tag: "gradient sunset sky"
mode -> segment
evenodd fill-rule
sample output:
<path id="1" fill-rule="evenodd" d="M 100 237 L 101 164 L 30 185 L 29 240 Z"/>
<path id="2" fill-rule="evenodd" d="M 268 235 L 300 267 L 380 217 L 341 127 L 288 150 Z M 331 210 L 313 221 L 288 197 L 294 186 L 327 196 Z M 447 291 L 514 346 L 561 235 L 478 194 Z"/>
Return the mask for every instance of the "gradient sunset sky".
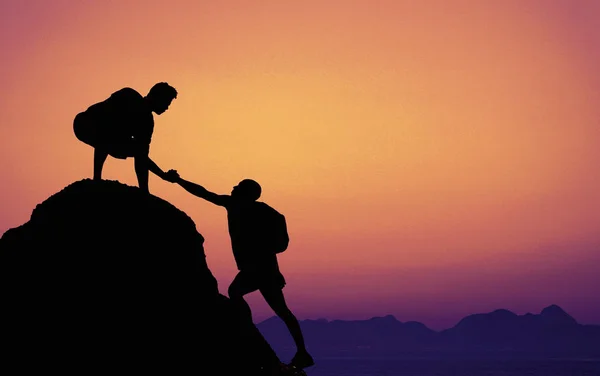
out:
<path id="1" fill-rule="evenodd" d="M 465 315 L 504 307 L 522 315 L 557 303 L 580 322 L 600 324 L 600 92 L 600 1 L 590 0 L 518 0 L 498 1 L 450 0 L 158 1 L 1 0 L 0 5 L 0 141 L 0 234 L 27 221 L 35 205 L 74 181 L 91 177 L 93 149 L 75 139 L 72 129 L 73 116 L 125 86 L 145 94 L 155 82 L 167 81 L 180 93 L 167 112 L 156 117 L 151 156 L 164 170 L 174 168 L 184 177 L 218 193 L 228 193 L 241 178 L 251 177 L 263 184 L 263 199 L 286 215 L 291 237 L 290 249 L 280 257 L 288 303 L 299 318 L 360 319 L 392 314 L 402 321 L 418 320 L 436 330 L 452 326 Z M 151 176 L 150 191 L 188 213 L 206 239 L 207 260 L 224 294 L 236 272 L 228 236 L 225 210 L 186 193 L 182 188 Z M 136 186 L 133 161 L 108 159 L 103 177 Z M 273 315 L 257 292 L 248 297 L 257 321 Z"/>

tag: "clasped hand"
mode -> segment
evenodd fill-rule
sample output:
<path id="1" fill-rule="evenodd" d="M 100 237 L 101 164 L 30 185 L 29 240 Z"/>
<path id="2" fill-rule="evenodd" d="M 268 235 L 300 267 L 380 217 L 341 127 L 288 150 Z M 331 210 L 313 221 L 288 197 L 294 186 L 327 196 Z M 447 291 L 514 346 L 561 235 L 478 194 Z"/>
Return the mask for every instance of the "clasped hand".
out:
<path id="1" fill-rule="evenodd" d="M 179 181 L 180 177 L 177 171 L 173 169 L 170 169 L 170 170 L 166 172 L 163 179 L 167 181 L 173 183 L 177 183 L 175 182 Z"/>

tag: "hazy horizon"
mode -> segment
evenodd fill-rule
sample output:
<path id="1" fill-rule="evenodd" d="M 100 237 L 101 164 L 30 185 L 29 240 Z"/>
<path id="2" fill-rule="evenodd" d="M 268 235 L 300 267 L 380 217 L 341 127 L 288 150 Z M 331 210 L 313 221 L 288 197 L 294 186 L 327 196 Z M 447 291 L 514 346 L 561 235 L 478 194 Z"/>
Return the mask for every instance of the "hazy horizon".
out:
<path id="1" fill-rule="evenodd" d="M 472 314 L 484 314 L 493 312 L 494 310 L 483 312 L 474 312 L 458 318 L 454 321 L 450 318 L 446 318 L 442 320 L 428 320 L 438 326 L 430 326 L 428 323 L 417 319 L 402 319 L 390 313 L 388 314 L 381 314 L 368 317 L 359 317 L 355 318 L 349 317 L 345 319 L 320 317 L 318 318 L 308 318 L 302 320 L 314 320 L 325 319 L 330 322 L 335 320 L 350 321 L 368 320 L 375 317 L 384 317 L 390 315 L 394 316 L 395 319 L 403 323 L 410 322 L 420 322 L 430 329 L 436 331 L 440 331 L 454 327 L 462 319 Z M 270 315 L 267 314 L 263 317 L 257 318 L 255 314 L 254 321 L 257 325 L 265 321 L 276 317 L 274 314 Z M 582 322 L 572 315 L 571 315 L 580 325 L 600 325 L 600 322 Z M 520 316 L 530 313 L 535 314 L 539 314 L 544 307 L 542 307 L 539 311 L 531 312 L 529 311 L 521 313 L 508 310 Z M 505 309 L 507 308 L 499 307 L 495 309 Z"/>

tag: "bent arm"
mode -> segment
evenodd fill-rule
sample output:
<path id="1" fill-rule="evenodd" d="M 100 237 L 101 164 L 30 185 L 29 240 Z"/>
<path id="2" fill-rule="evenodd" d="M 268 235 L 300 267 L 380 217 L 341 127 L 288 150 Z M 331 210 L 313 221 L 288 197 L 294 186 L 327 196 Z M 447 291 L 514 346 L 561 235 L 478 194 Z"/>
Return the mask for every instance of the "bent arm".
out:
<path id="1" fill-rule="evenodd" d="M 230 199 L 230 195 L 219 195 L 215 193 L 209 191 L 202 186 L 185 180 L 180 178 L 176 181 L 180 186 L 190 193 L 196 196 L 206 200 L 216 205 L 223 206 L 227 206 Z"/>
<path id="2" fill-rule="evenodd" d="M 147 155 L 148 170 L 152 172 L 161 178 L 164 179 L 166 178 L 166 173 L 148 156 Z"/>

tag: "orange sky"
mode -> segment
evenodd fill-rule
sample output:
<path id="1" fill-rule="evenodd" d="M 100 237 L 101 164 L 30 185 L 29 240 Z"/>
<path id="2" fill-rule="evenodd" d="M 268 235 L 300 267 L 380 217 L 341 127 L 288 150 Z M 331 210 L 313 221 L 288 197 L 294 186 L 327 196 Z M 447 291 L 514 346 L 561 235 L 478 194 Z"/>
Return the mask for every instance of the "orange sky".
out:
<path id="1" fill-rule="evenodd" d="M 0 234 L 27 221 L 35 205 L 70 183 L 92 175 L 92 149 L 78 141 L 71 132 L 74 115 L 126 85 L 145 94 L 154 83 L 166 80 L 180 92 L 167 113 L 157 117 L 150 156 L 164 169 L 176 168 L 183 177 L 223 194 L 244 177 L 254 178 L 263 185 L 263 199 L 287 215 L 291 238 L 290 250 L 280 257 L 289 303 L 299 318 L 363 318 L 391 313 L 402 321 L 419 320 L 434 328 L 449 327 L 465 314 L 505 308 L 521 313 L 538 312 L 547 305 L 557 303 L 583 323 L 600 323 L 600 125 L 600 32 L 595 23 L 600 15 L 600 3 L 593 0 L 428 1 L 224 1 L 208 3 L 196 1 L 1 1 L 0 5 L 0 83 L 4 94 L 0 103 L 0 196 Z M 206 239 L 207 258 L 224 294 L 236 271 L 227 234 L 225 211 L 188 194 L 184 190 L 152 176 L 150 190 L 188 213 Z M 107 160 L 104 177 L 136 185 L 132 160 Z M 257 321 L 272 314 L 256 293 L 249 296 Z"/>

